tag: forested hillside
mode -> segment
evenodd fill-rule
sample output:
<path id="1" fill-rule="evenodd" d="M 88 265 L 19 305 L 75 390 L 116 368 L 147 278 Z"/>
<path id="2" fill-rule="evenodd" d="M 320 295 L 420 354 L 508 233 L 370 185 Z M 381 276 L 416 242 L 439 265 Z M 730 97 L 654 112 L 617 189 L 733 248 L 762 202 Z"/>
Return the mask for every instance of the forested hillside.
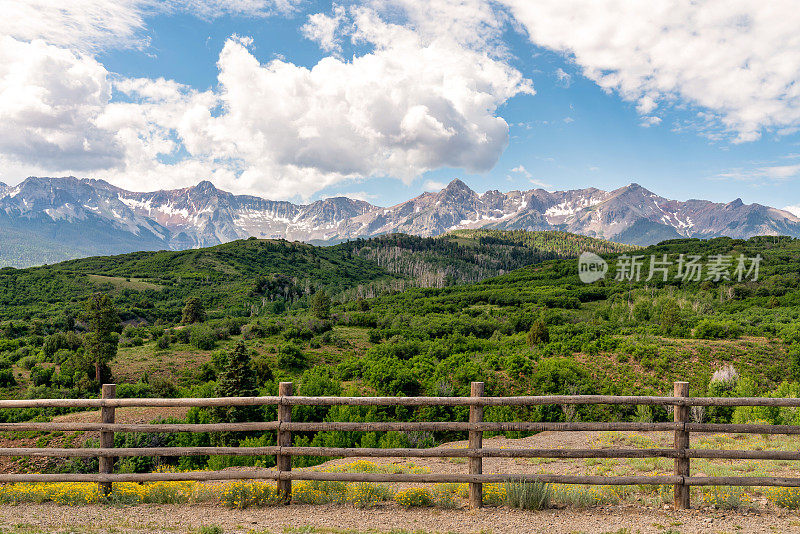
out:
<path id="1" fill-rule="evenodd" d="M 357 285 L 398 278 L 375 264 L 343 250 L 329 247 L 317 247 L 297 242 L 248 239 L 207 248 L 182 251 L 140 252 L 121 255 L 73 260 L 54 265 L 17 270 L 12 268 L 0 269 L 0 318 L 51 323 L 65 313 L 77 314 L 83 300 L 96 291 L 112 291 L 125 320 L 169 323 L 179 319 L 184 300 L 191 295 L 202 299 L 215 316 L 248 316 L 261 314 L 261 308 L 277 300 L 291 303 L 320 289 L 335 294 Z"/>
<path id="2" fill-rule="evenodd" d="M 564 232 L 546 231 L 541 232 L 486 230 L 459 230 L 434 238 L 425 238 L 403 234 L 394 234 L 366 240 L 358 239 L 337 246 L 376 263 L 391 272 L 409 277 L 409 285 L 428 287 L 441 287 L 467 282 L 474 282 L 547 260 L 580 256 L 581 252 L 588 251 L 600 254 L 626 251 L 636 248 L 630 246 Z"/>
<path id="3" fill-rule="evenodd" d="M 478 233 L 467 231 L 436 238 L 423 238 L 399 234 L 366 240 L 357 240 L 330 247 L 317 247 L 298 242 L 249 239 L 206 248 L 181 251 L 138 252 L 114 256 L 101 256 L 67 261 L 55 265 L 22 269 L 0 268 L 0 318 L 51 321 L 65 313 L 76 314 L 83 300 L 95 291 L 114 291 L 125 320 L 170 322 L 179 318 L 184 299 L 191 295 L 204 299 L 213 316 L 243 316 L 260 315 L 263 306 L 269 308 L 277 301 L 306 304 L 306 299 L 317 290 L 323 290 L 330 296 L 373 297 L 382 293 L 417 286 L 436 287 L 477 281 L 544 260 L 578 255 L 580 250 L 603 252 L 629 250 L 627 246 L 560 232 L 516 232 L 486 231 Z"/>
<path id="4" fill-rule="evenodd" d="M 117 381 L 119 396 L 209 396 L 232 393 L 220 384 L 232 384 L 231 373 L 245 373 L 249 389 L 238 394 L 275 394 L 279 380 L 294 380 L 298 394 L 467 395 L 472 380 L 486 381 L 487 395 L 578 393 L 639 394 L 670 392 L 673 380 L 689 380 L 692 395 L 800 395 L 800 240 L 785 238 L 674 240 L 647 248 L 604 254 L 610 268 L 605 279 L 588 285 L 580 282 L 576 258 L 542 260 L 546 254 L 570 255 L 582 249 L 584 239 L 565 235 L 459 233 L 433 240 L 395 236 L 325 248 L 278 241 L 246 240 L 197 251 L 146 253 L 74 261 L 49 267 L 0 271 L 3 318 L 0 329 L 0 385 L 5 397 L 97 396 L 94 361 L 85 340 L 93 328 L 86 318 L 86 298 L 98 290 L 109 296 L 119 315 L 117 356 L 105 363 L 105 379 Z M 586 419 L 668 420 L 664 409 L 620 407 L 585 407 L 570 415 L 559 407 L 487 409 L 486 417 L 541 420 Z M 293 420 L 464 419 L 463 408 L 437 408 L 417 413 L 399 408 L 297 408 Z M 500 270 L 531 258 L 533 264 L 478 282 L 392 290 L 391 283 L 407 286 L 417 283 L 400 266 L 418 262 L 430 271 L 450 254 L 452 265 L 473 277 L 482 268 Z M 342 446 L 427 445 L 459 436 L 356 432 L 300 434 L 297 442 Z M 707 421 L 744 421 L 760 419 L 793 424 L 800 423 L 795 413 L 738 409 L 701 414 Z M 185 458 L 181 467 L 218 467 L 256 459 Z M 159 435 L 163 444 L 209 444 L 214 436 Z M 56 411 L 0 411 L 0 420 L 54 416 Z M 274 444 L 274 433 L 240 437 L 247 444 Z M 220 416 L 211 411 L 190 410 L 189 421 L 211 421 Z M 397 250 L 395 263 L 370 260 L 377 250 Z M 154 466 L 145 459 L 127 461 L 125 469 L 147 470 Z M 666 265 L 662 274 L 647 272 L 653 257 Z M 697 277 L 685 275 L 689 261 L 704 266 Z M 724 260 L 729 268 L 724 276 L 710 267 Z M 635 263 L 642 264 L 639 281 L 629 274 Z M 483 258 L 484 246 L 496 252 L 496 258 Z M 238 345 L 240 350 L 235 369 L 230 356 Z M 740 257 L 749 271 L 736 274 Z M 260 411 L 255 417 L 270 418 L 275 414 Z M 756 277 L 751 259 L 760 258 Z M 124 444 L 138 446 L 134 435 Z"/>

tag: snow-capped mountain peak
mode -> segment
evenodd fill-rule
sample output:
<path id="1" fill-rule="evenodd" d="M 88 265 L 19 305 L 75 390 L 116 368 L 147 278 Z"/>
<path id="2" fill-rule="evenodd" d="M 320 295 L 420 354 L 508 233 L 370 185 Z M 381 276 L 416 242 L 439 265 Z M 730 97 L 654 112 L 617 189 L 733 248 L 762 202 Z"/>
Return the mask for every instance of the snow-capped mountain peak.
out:
<path id="1" fill-rule="evenodd" d="M 100 180 L 73 178 L 31 178 L 13 187 L 0 183 L 0 232 L 4 227 L 17 233 L 47 228 L 48 235 L 73 232 L 87 243 L 76 250 L 65 252 L 63 259 L 83 255 L 163 248 L 179 249 L 213 245 L 245 237 L 276 238 L 314 242 L 330 242 L 397 232 L 433 237 L 454 229 L 483 227 L 503 229 L 561 230 L 633 244 L 648 244 L 671 238 L 728 236 L 742 239 L 760 234 L 800 236 L 800 218 L 786 211 L 755 204 L 745 204 L 740 198 L 723 204 L 702 200 L 676 201 L 661 197 L 634 183 L 609 192 L 593 188 L 549 192 L 542 189 L 506 192 L 491 190 L 478 194 L 457 178 L 437 193 L 425 193 L 400 204 L 385 208 L 345 197 L 333 197 L 302 205 L 225 192 L 205 180 L 191 187 L 142 193 L 127 191 Z"/>

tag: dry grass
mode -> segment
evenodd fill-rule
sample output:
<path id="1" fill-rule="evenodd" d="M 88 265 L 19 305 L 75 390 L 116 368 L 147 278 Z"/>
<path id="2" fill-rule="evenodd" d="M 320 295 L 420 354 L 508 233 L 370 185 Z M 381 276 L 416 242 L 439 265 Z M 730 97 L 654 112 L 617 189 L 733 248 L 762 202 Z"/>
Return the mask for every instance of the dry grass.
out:
<path id="1" fill-rule="evenodd" d="M 117 289 L 129 289 L 138 291 L 142 291 L 150 289 L 160 291 L 163 287 L 163 286 L 135 278 L 114 277 L 108 276 L 90 274 L 86 276 L 93 282 L 99 285 L 102 284 L 112 284 Z"/>
<path id="2" fill-rule="evenodd" d="M 136 383 L 145 373 L 152 377 L 160 377 L 172 381 L 183 372 L 191 372 L 198 368 L 204 363 L 211 360 L 211 354 L 217 350 L 226 350 L 232 343 L 231 339 L 226 341 L 220 341 L 214 350 L 206 351 L 200 350 L 186 344 L 178 344 L 168 351 L 158 351 L 154 342 L 149 342 L 137 347 L 136 346 L 120 348 L 117 355 L 110 365 L 112 373 L 118 383 L 129 382 Z"/>

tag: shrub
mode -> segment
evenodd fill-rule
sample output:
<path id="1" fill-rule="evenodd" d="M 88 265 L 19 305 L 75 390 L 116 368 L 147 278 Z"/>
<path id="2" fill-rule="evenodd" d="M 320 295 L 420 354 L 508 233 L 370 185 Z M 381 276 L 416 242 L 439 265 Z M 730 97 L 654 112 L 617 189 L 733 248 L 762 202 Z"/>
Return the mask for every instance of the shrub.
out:
<path id="1" fill-rule="evenodd" d="M 788 351 L 789 367 L 790 377 L 796 381 L 800 381 L 800 344 L 795 344 L 790 347 Z"/>
<path id="2" fill-rule="evenodd" d="M 278 358 L 277 363 L 280 369 L 297 371 L 305 369 L 308 365 L 307 360 L 302 350 L 292 343 L 285 343 L 280 348 L 278 352 Z"/>
<path id="3" fill-rule="evenodd" d="M 365 482 L 363 483 L 355 483 L 348 486 L 347 495 L 347 502 L 351 503 L 358 508 L 367 508 L 388 500 L 392 497 L 392 491 L 387 487 L 382 485 Z"/>
<path id="4" fill-rule="evenodd" d="M 400 505 L 408 508 L 413 507 L 420 507 L 431 506 L 433 503 L 433 498 L 431 494 L 427 489 L 421 488 L 411 488 L 399 491 L 395 494 L 394 499 Z"/>
<path id="5" fill-rule="evenodd" d="M 342 503 L 346 502 L 348 487 L 344 482 L 332 481 L 301 481 L 294 484 L 292 490 L 292 498 L 293 502 L 304 504 L 315 504 Z"/>
<path id="6" fill-rule="evenodd" d="M 505 500 L 505 486 L 501 484 L 492 483 L 483 485 L 483 503 L 488 506 L 501 506 Z"/>
<path id="7" fill-rule="evenodd" d="M 248 340 L 254 339 L 261 336 L 256 324 L 248 324 L 241 327 L 241 332 L 243 339 Z"/>
<path id="8" fill-rule="evenodd" d="M 272 302 L 272 313 L 278 315 L 285 313 L 287 308 L 286 302 L 283 300 L 277 300 Z"/>
<path id="9" fill-rule="evenodd" d="M 53 367 L 47 368 L 42 368 L 35 365 L 31 370 L 30 376 L 32 381 L 35 386 L 45 386 L 50 384 L 52 380 L 54 373 L 55 369 Z"/>
<path id="10" fill-rule="evenodd" d="M 715 371 L 708 386 L 707 392 L 709 397 L 730 397 L 735 395 L 739 376 L 735 369 L 730 365 Z M 734 412 L 734 407 L 728 406 L 712 406 L 707 409 L 706 415 L 709 422 L 716 423 L 730 423 Z"/>
<path id="11" fill-rule="evenodd" d="M 157 343 L 157 348 L 164 350 L 165 349 L 169 348 L 171 340 L 169 334 L 163 334 L 158 338 Z"/>
<path id="12" fill-rule="evenodd" d="M 257 384 L 259 386 L 263 386 L 274 378 L 273 372 L 269 360 L 262 356 L 252 359 L 252 366 L 255 373 Z"/>
<path id="13" fill-rule="evenodd" d="M 530 346 L 536 346 L 548 343 L 550 339 L 549 332 L 546 324 L 542 320 L 537 320 L 532 325 L 527 335 L 527 341 Z"/>
<path id="14" fill-rule="evenodd" d="M 0 369 L 0 387 L 13 387 L 17 385 L 16 381 L 14 377 L 14 374 L 12 370 L 8 368 L 4 369 Z"/>
<path id="15" fill-rule="evenodd" d="M 189 343 L 190 339 L 191 330 L 188 328 L 181 328 L 175 330 L 175 337 L 179 342 L 184 343 Z"/>
<path id="16" fill-rule="evenodd" d="M 36 359 L 32 356 L 26 356 L 18 361 L 18 365 L 22 368 L 26 370 L 31 370 L 36 364 Z"/>
<path id="17" fill-rule="evenodd" d="M 371 343 L 376 344 L 381 342 L 382 336 L 380 330 L 374 329 L 370 329 L 368 335 L 368 341 Z"/>
<path id="18" fill-rule="evenodd" d="M 703 320 L 696 326 L 694 333 L 694 337 L 700 339 L 718 339 L 737 338 L 741 333 L 741 327 L 732 321 L 721 321 Z"/>
<path id="19" fill-rule="evenodd" d="M 505 504 L 512 508 L 518 508 L 528 510 L 540 510 L 549 508 L 552 495 L 552 485 L 541 482 L 528 482 L 520 481 L 518 482 L 509 482 L 505 483 Z"/>
<path id="20" fill-rule="evenodd" d="M 114 483 L 110 499 L 111 504 L 128 505 L 145 503 L 156 504 L 180 504 L 192 501 L 200 485 L 195 482 L 168 481 L 170 482 L 158 482 L 142 484 L 129 482 Z"/>
<path id="21" fill-rule="evenodd" d="M 800 328 L 797 324 L 794 324 L 783 327 L 780 331 L 780 335 L 786 344 L 791 344 L 800 343 Z"/>
<path id="22" fill-rule="evenodd" d="M 458 505 L 456 501 L 456 497 L 459 485 L 454 483 L 446 483 L 435 486 L 432 492 L 433 501 L 435 506 L 448 509 L 456 508 Z"/>
<path id="23" fill-rule="evenodd" d="M 718 509 L 731 510 L 742 508 L 750 500 L 744 489 L 740 487 L 730 487 L 712 486 L 703 489 L 703 500 L 704 504 L 717 507 Z"/>
<path id="24" fill-rule="evenodd" d="M 0 489 L 0 502 L 4 503 L 15 504 L 22 502 L 34 502 L 38 503 L 49 502 L 65 505 L 82 505 L 98 503 L 102 498 L 97 484 L 87 483 L 54 483 L 24 484 L 11 484 L 3 485 Z"/>
<path id="25" fill-rule="evenodd" d="M 261 506 L 276 505 L 282 502 L 281 496 L 274 485 L 268 483 L 257 481 L 237 481 L 226 484 L 219 492 L 219 502 L 225 506 L 241 509 L 253 506 Z"/>
<path id="26" fill-rule="evenodd" d="M 201 350 L 211 350 L 216 346 L 217 336 L 210 328 L 203 326 L 196 326 L 191 328 L 190 339 L 190 343 L 197 348 Z"/>
<path id="27" fill-rule="evenodd" d="M 767 497 L 769 501 L 779 506 L 795 510 L 800 508 L 800 489 L 796 488 L 780 487 L 782 488 L 770 488 L 767 492 Z"/>

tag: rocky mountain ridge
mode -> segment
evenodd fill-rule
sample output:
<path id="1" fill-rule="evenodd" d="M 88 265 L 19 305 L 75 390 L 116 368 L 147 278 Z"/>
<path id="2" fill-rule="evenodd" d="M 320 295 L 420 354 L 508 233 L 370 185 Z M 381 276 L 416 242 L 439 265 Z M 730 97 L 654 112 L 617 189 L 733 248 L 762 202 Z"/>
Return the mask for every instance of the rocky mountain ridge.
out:
<path id="1" fill-rule="evenodd" d="M 248 237 L 271 238 L 326 243 L 393 233 L 402 233 L 430 237 L 458 229 L 483 228 L 537 230 L 560 230 L 629 244 L 646 245 L 673 238 L 726 236 L 743 239 L 757 235 L 781 235 L 800 236 L 800 219 L 789 212 L 757 204 L 744 204 L 740 198 L 726 204 L 700 200 L 677 201 L 661 197 L 635 183 L 609 192 L 594 188 L 550 192 L 543 189 L 503 192 L 492 190 L 479 195 L 460 180 L 454 180 L 439 192 L 427 192 L 405 202 L 386 208 L 345 197 L 328 198 L 305 205 L 225 192 L 206 180 L 188 188 L 141 193 L 124 190 L 101 180 L 73 178 L 29 178 L 15 186 L 0 185 L 0 228 L 5 242 L 0 251 L 0 265 L 31 265 L 87 255 L 124 253 L 135 250 L 181 249 L 208 246 Z"/>

